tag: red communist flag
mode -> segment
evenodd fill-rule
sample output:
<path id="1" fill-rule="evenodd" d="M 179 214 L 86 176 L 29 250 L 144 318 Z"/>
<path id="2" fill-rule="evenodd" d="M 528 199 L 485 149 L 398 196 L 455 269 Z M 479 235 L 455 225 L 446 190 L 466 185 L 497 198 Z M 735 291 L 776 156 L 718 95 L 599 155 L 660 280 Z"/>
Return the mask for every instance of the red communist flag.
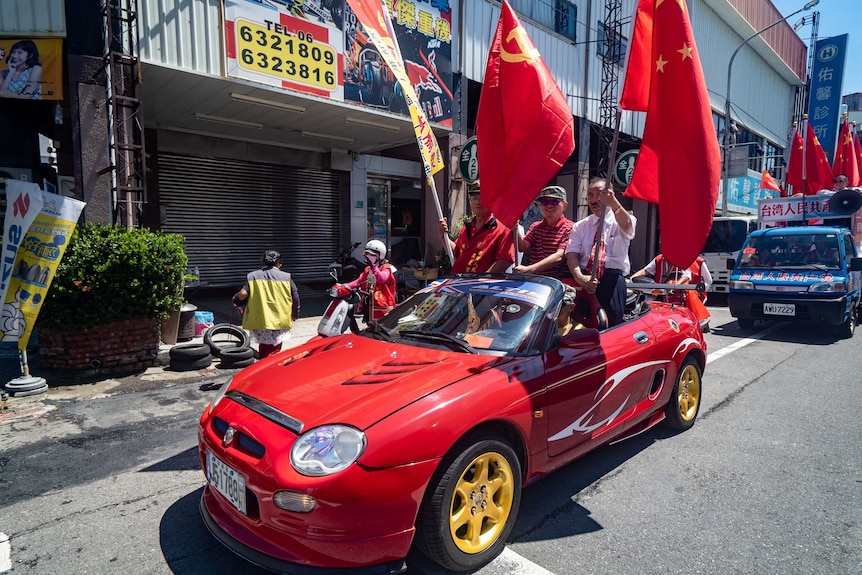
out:
<path id="1" fill-rule="evenodd" d="M 858 171 L 858 179 L 856 183 L 851 182 L 850 185 L 854 187 L 862 186 L 862 147 L 859 140 L 858 134 L 855 130 L 856 123 L 854 122 L 854 129 L 853 133 L 854 147 L 856 160 Z"/>
<path id="2" fill-rule="evenodd" d="M 791 146 L 786 174 L 786 183 L 793 187 L 793 192 L 798 193 L 803 192 L 802 179 L 802 161 L 804 145 L 801 135 L 795 127 L 792 139 Z"/>
<path id="3" fill-rule="evenodd" d="M 573 116 L 566 100 L 514 11 L 504 0 L 497 28 L 489 52 L 476 121 L 478 161 L 483 205 L 489 207 L 500 222 L 509 227 L 514 226 L 530 203 L 567 160 L 575 149 Z"/>
<path id="4" fill-rule="evenodd" d="M 761 182 L 759 187 L 762 189 L 768 189 L 772 190 L 777 191 L 782 195 L 784 195 L 779 185 L 772 175 L 770 174 L 768 170 L 764 170 L 762 176 Z"/>
<path id="5" fill-rule="evenodd" d="M 832 189 L 832 172 L 830 164 L 824 151 L 815 133 L 810 124 L 807 125 L 806 149 L 805 153 L 807 158 L 806 165 L 806 182 L 807 188 L 806 195 L 812 195 L 823 189 Z"/>
<path id="6" fill-rule="evenodd" d="M 622 108 L 647 112 L 644 134 L 631 183 L 626 192 L 628 196 L 659 204 L 662 250 L 665 258 L 677 267 L 687 268 L 700 253 L 711 228 L 719 187 L 721 160 L 705 81 L 684 0 L 640 0 L 635 18 L 630 57 L 620 104 Z"/>
<path id="7" fill-rule="evenodd" d="M 851 134 L 849 122 L 845 119 L 840 129 L 832 171 L 833 178 L 840 174 L 847 175 L 849 186 L 857 186 L 859 181 L 859 167 L 857 164 L 856 151 L 854 146 L 853 135 Z"/>

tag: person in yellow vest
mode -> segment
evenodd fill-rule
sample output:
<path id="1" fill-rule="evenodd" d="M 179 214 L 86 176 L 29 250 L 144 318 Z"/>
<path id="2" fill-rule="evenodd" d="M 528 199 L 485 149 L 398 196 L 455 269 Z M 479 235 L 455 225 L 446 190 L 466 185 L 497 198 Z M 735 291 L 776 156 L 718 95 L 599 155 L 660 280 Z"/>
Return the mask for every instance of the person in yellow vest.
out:
<path id="1" fill-rule="evenodd" d="M 300 307 L 300 301 L 297 288 L 289 273 L 281 270 L 282 261 L 280 253 L 274 250 L 269 250 L 264 253 L 263 267 L 248 274 L 245 285 L 233 297 L 233 304 L 245 307 L 243 315 L 242 327 L 250 332 L 252 339 L 259 344 L 258 357 L 262 359 L 281 350 L 284 343 L 289 339 L 293 321 L 297 319 Z"/>

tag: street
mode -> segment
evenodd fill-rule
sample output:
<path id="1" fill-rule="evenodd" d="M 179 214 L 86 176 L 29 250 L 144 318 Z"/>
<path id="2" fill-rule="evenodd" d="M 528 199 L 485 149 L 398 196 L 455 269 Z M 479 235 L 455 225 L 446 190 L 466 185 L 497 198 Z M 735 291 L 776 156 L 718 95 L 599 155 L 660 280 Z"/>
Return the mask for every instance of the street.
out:
<path id="1" fill-rule="evenodd" d="M 752 332 L 741 332 L 725 307 L 713 306 L 700 417 L 692 429 L 676 436 L 660 426 L 632 439 L 603 447 L 525 490 L 520 513 L 505 554 L 477 573 L 484 575 L 598 573 L 830 573 L 862 574 L 862 452 L 858 414 L 862 409 L 860 336 L 843 341 L 828 330 L 797 324 L 758 324 Z M 223 547 L 210 536 L 199 517 L 198 504 L 205 482 L 197 452 L 197 418 L 215 392 L 212 378 L 192 383 L 171 383 L 126 393 L 97 393 L 84 400 L 56 399 L 56 410 L 0 424 L 3 447 L 0 459 L 0 573 L 29 574 L 103 573 L 144 574 L 264 574 Z M 410 575 L 431 575 L 445 573 L 420 556 L 407 557 Z"/>

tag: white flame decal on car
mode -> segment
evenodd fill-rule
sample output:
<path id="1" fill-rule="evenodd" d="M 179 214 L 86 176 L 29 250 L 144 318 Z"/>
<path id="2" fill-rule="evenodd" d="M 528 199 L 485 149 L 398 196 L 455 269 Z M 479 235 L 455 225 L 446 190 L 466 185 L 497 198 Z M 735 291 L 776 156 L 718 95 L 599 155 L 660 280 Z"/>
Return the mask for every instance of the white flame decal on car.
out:
<path id="1" fill-rule="evenodd" d="M 681 341 L 673 353 L 673 357 L 675 357 L 680 353 L 688 351 L 691 347 L 698 346 L 699 342 L 693 338 L 687 338 Z"/>
<path id="2" fill-rule="evenodd" d="M 596 393 L 596 402 L 582 416 L 561 431 L 550 437 L 549 442 L 567 438 L 576 432 L 585 433 L 590 433 L 603 426 L 610 426 L 624 409 L 630 395 L 623 399 L 614 412 L 602 420 L 593 421 L 596 412 L 604 399 L 610 395 L 616 387 L 622 383 L 628 376 L 637 371 L 644 368 L 667 363 L 667 360 L 657 360 L 630 366 L 614 374 L 606 380 Z"/>

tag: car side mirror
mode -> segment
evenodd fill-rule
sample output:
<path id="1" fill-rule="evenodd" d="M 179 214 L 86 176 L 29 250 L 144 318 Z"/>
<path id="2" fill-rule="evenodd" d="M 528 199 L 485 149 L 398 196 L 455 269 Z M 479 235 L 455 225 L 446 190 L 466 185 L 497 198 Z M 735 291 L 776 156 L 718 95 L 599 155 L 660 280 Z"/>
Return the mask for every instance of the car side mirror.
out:
<path id="1" fill-rule="evenodd" d="M 862 271 L 862 257 L 855 257 L 851 259 L 850 264 L 849 271 Z"/>

